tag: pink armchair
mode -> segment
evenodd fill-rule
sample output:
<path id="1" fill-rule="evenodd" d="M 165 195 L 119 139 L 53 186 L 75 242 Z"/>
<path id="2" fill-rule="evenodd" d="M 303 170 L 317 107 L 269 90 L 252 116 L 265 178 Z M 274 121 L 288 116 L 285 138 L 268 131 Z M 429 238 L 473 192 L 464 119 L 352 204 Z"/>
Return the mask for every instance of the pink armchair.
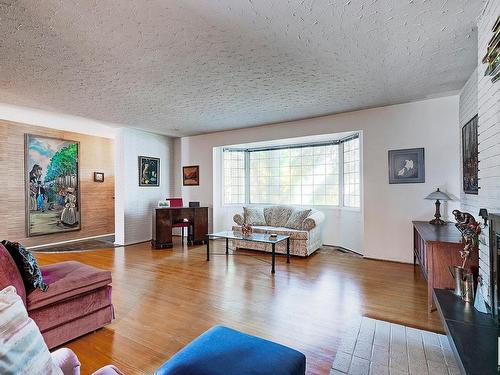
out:
<path id="1" fill-rule="evenodd" d="M 14 286 L 25 305 L 29 315 L 38 326 L 49 349 L 53 348 L 71 340 L 109 324 L 115 316 L 111 299 L 111 273 L 73 261 L 63 262 L 41 267 L 44 282 L 50 286 L 45 293 L 38 289 L 27 293 L 20 273 L 14 261 L 5 247 L 0 244 L 0 290 L 10 285 Z"/>

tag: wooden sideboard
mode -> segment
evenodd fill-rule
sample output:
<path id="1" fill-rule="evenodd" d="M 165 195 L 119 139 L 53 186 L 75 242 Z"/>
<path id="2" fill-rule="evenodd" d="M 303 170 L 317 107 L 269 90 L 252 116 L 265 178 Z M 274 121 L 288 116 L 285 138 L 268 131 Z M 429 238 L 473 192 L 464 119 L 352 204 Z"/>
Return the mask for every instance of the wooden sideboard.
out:
<path id="1" fill-rule="evenodd" d="M 446 289 L 453 289 L 455 284 L 448 266 L 461 265 L 461 259 L 459 251 L 463 249 L 462 239 L 460 231 L 455 227 L 454 223 L 448 223 L 445 225 L 434 225 L 421 221 L 413 221 L 414 253 L 414 264 L 418 263 L 424 276 L 427 281 L 428 297 L 428 311 L 430 312 L 434 309 L 433 300 L 433 288 Z M 473 251 L 470 259 L 468 263 L 473 273 L 477 276 L 478 266 L 479 262 L 478 255 L 478 251 Z"/>

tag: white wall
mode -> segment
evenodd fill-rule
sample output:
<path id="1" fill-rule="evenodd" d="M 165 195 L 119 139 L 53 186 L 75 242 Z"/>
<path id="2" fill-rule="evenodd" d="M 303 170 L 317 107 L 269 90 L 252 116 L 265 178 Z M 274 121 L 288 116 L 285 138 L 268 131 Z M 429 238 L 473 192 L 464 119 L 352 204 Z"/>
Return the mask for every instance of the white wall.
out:
<path id="1" fill-rule="evenodd" d="M 168 198 L 174 192 L 174 178 L 172 172 L 172 166 L 174 159 L 173 138 L 121 127 L 117 130 L 116 143 L 116 195 L 115 218 L 116 222 L 115 239 L 116 244 L 126 245 L 150 240 L 152 232 L 152 210 L 157 204 L 158 200 Z M 138 156 L 147 156 L 160 158 L 160 187 L 140 187 L 138 179 Z"/>
<path id="2" fill-rule="evenodd" d="M 478 70 L 476 68 L 464 86 L 460 93 L 459 106 L 459 114 L 458 135 L 460 142 L 460 148 L 459 152 L 461 184 L 460 192 L 461 210 L 468 212 L 474 215 L 476 215 L 479 211 L 480 204 L 478 195 L 466 194 L 463 191 L 462 184 L 463 186 L 462 177 L 462 155 L 461 132 L 462 127 L 474 117 L 478 114 Z"/>
<path id="3" fill-rule="evenodd" d="M 355 240 L 355 233 L 359 233 L 361 251 L 368 257 L 406 262 L 412 262 L 412 231 L 411 220 L 427 220 L 433 217 L 434 206 L 432 202 L 423 200 L 425 196 L 438 187 L 459 197 L 459 164 L 457 159 L 459 144 L 457 131 L 458 115 L 458 95 L 441 98 L 322 117 L 258 127 L 182 138 L 180 164 L 185 165 L 200 165 L 200 187 L 182 187 L 182 196 L 187 201 L 197 201 L 214 208 L 216 213 L 220 207 L 215 207 L 213 185 L 213 147 L 226 145 L 311 135 L 358 130 L 363 131 L 363 215 L 358 227 L 340 231 L 338 245 Z M 426 161 L 426 183 L 392 185 L 388 184 L 387 150 L 424 146 Z M 326 233 L 334 233 L 339 227 L 333 215 L 326 225 Z M 443 207 L 448 213 L 459 205 L 453 202 Z"/>

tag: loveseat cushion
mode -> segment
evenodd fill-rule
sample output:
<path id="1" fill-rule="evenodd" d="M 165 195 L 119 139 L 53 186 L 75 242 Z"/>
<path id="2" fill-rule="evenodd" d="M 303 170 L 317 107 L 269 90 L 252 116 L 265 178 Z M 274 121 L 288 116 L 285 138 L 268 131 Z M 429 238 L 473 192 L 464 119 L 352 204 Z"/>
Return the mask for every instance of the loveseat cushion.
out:
<path id="1" fill-rule="evenodd" d="M 99 269 L 74 261 L 66 261 L 41 267 L 43 277 L 49 288 L 45 293 L 37 289 L 27 295 L 27 301 L 28 311 L 37 309 L 44 306 L 54 303 L 94 290 L 107 285 L 111 283 L 111 272 Z"/>
<path id="2" fill-rule="evenodd" d="M 266 221 L 263 213 L 263 209 L 259 207 L 244 207 L 244 222 L 245 224 L 254 225 L 266 225 Z"/>
<path id="3" fill-rule="evenodd" d="M 0 290 L 1 290 L 11 285 L 15 287 L 17 293 L 21 298 L 25 306 L 26 304 L 26 293 L 23 279 L 19 270 L 16 264 L 10 254 L 8 250 L 0 243 Z"/>
<path id="4" fill-rule="evenodd" d="M 311 209 L 294 209 L 287 222 L 284 226 L 288 228 L 297 229 L 302 229 L 304 220 L 310 215 L 311 211 Z"/>
<path id="5" fill-rule="evenodd" d="M 264 215 L 266 220 L 266 224 L 271 226 L 280 227 L 284 227 L 286 224 L 293 211 L 293 208 L 288 206 L 272 206 L 264 208 Z"/>

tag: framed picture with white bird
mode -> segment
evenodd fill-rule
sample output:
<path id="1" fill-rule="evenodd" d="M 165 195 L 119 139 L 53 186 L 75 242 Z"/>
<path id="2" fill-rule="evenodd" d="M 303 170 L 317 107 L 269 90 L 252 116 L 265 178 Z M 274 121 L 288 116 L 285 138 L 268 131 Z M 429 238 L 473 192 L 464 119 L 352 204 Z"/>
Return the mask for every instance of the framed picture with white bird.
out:
<path id="1" fill-rule="evenodd" d="M 389 178 L 389 184 L 414 183 L 425 183 L 425 165 L 424 148 L 414 148 L 412 149 L 388 150 Z"/>

